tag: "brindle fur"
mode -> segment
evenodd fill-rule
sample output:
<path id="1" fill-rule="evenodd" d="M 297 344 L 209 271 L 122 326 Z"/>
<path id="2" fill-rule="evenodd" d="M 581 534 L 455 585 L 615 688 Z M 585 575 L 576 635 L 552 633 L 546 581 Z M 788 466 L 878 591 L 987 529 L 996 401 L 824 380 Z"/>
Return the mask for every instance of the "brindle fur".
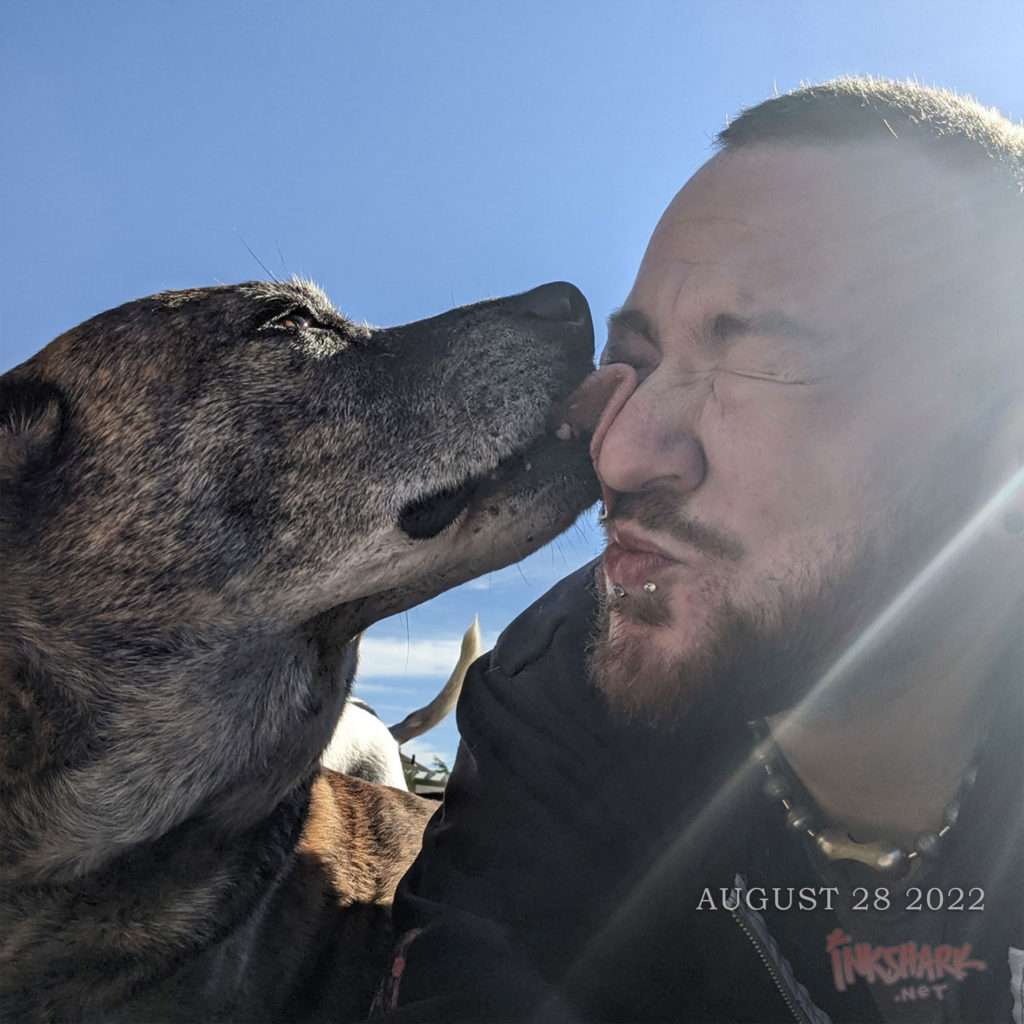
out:
<path id="1" fill-rule="evenodd" d="M 4 1020 L 350 1020 L 362 1017 L 386 960 L 389 903 L 433 805 L 405 793 L 316 768 L 355 673 L 357 635 L 370 623 L 519 557 L 564 529 L 595 494 L 584 442 L 559 442 L 546 432 L 549 411 L 589 370 L 593 333 L 582 297 L 565 285 L 463 308 L 404 328 L 374 329 L 345 320 L 314 285 L 294 282 L 248 284 L 155 295 L 105 313 L 73 329 L 0 379 L 0 465 L 4 603 L 0 618 L 0 993 Z M 479 476 L 457 521 L 407 518 L 416 501 Z"/>

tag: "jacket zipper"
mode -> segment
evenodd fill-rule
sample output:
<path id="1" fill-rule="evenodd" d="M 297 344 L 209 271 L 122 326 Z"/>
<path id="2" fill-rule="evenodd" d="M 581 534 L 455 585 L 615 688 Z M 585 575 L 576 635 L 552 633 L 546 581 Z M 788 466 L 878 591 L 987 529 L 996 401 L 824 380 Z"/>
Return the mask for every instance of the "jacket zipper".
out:
<path id="1" fill-rule="evenodd" d="M 760 940 L 741 919 L 736 909 L 730 909 L 731 916 L 749 940 L 768 971 L 777 989 L 783 998 L 789 1010 L 798 1024 L 811 1024 L 811 1020 L 794 1001 L 792 997 Z"/>

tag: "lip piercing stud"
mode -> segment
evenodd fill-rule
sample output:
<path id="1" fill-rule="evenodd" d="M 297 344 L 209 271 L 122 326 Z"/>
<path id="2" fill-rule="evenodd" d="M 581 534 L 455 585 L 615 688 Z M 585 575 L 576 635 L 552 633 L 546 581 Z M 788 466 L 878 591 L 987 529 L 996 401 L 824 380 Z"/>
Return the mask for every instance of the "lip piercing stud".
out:
<path id="1" fill-rule="evenodd" d="M 657 588 L 655 583 L 651 581 L 646 581 L 643 585 L 643 590 L 647 593 L 651 593 L 655 592 Z"/>
<path id="2" fill-rule="evenodd" d="M 616 598 L 621 598 L 626 595 L 626 591 L 624 587 L 619 583 L 612 583 L 612 592 Z"/>

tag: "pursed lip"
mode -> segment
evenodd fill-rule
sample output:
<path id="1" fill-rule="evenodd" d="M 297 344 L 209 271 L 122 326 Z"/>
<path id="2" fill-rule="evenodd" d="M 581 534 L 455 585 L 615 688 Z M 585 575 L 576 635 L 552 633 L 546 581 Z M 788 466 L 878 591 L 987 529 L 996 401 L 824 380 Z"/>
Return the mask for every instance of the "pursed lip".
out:
<path id="1" fill-rule="evenodd" d="M 604 567 L 609 583 L 620 583 L 628 592 L 648 581 L 656 582 L 653 577 L 681 563 L 667 549 L 650 537 L 624 524 L 617 523 L 609 530 L 609 541 L 604 554 Z"/>

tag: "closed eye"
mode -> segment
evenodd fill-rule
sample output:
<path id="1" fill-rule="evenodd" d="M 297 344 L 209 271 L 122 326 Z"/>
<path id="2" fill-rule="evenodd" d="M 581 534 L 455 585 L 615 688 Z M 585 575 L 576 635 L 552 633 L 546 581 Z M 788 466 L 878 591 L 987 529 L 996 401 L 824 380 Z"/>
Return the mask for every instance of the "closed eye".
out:
<path id="1" fill-rule="evenodd" d="M 726 371 L 733 376 L 749 379 L 784 385 L 806 385 L 814 381 L 792 377 L 788 377 L 783 374 L 762 373 L 732 370 Z"/>

